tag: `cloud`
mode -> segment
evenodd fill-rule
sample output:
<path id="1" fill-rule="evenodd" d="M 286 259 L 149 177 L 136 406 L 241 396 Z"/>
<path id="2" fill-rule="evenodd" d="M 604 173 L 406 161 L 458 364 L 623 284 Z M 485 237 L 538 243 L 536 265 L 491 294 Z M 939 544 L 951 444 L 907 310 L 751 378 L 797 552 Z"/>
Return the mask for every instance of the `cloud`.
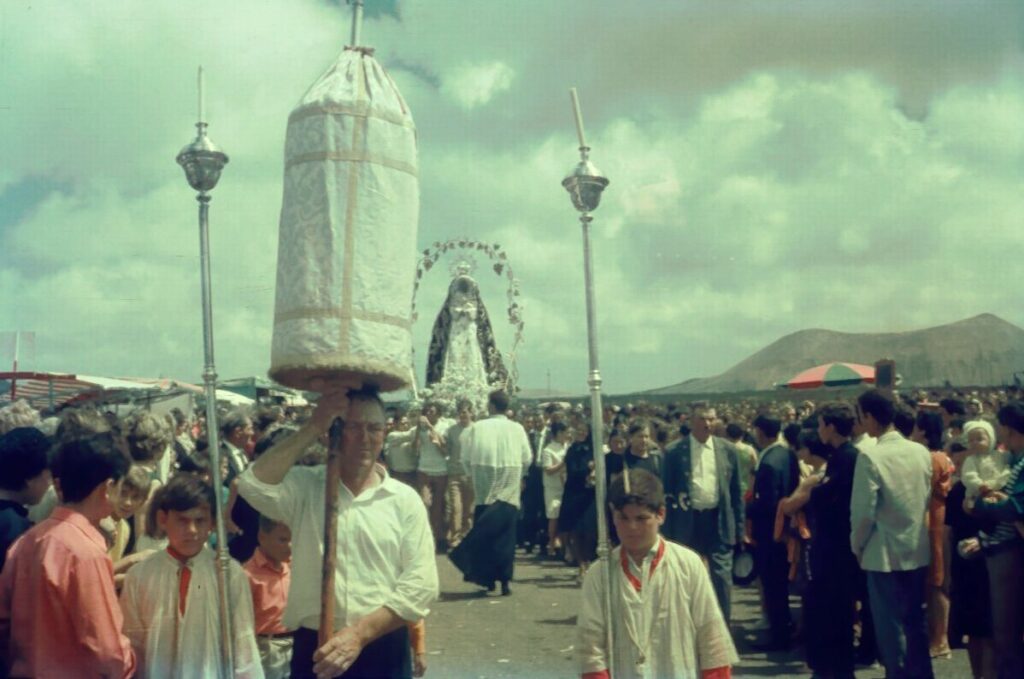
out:
<path id="1" fill-rule="evenodd" d="M 364 23 L 363 34 L 399 85 L 416 118 L 421 170 L 420 246 L 459 235 L 503 245 L 523 287 L 526 335 L 517 357 L 524 386 L 552 385 L 585 392 L 587 361 L 580 224 L 560 181 L 578 160 L 567 87 L 579 86 L 593 162 L 612 180 L 592 225 L 601 366 L 607 392 L 618 393 L 718 373 L 784 334 L 810 326 L 850 331 L 903 331 L 991 311 L 1024 326 L 1015 263 L 1023 249 L 1024 91 L 1018 35 L 1024 7 L 978 3 L 804 2 L 752 7 L 717 3 L 655 3 L 642 14 L 618 3 L 534 3 L 528 12 L 489 2 L 460 13 L 461 5 L 411 0 Z M 350 13 L 324 0 L 268 0 L 255 11 L 227 1 L 186 0 L 171 7 L 152 2 L 126 18 L 119 2 L 0 5 L 0 315 L 7 329 L 36 330 L 36 368 L 113 375 L 164 375 L 198 381 L 202 362 L 195 199 L 173 157 L 194 136 L 195 65 L 206 66 L 210 135 L 231 156 L 210 208 L 218 372 L 226 378 L 265 373 L 269 362 L 284 135 L 288 112 L 344 45 Z M 447 288 L 447 266 L 438 266 L 421 287 L 414 337 L 421 376 L 431 324 Z M 505 315 L 507 282 L 479 261 L 479 281 L 502 349 L 513 339 Z"/>
<path id="2" fill-rule="evenodd" d="M 495 96 L 510 89 L 516 72 L 501 60 L 488 63 L 460 66 L 454 69 L 445 77 L 441 90 L 467 111 L 487 104 L 493 100 Z"/>

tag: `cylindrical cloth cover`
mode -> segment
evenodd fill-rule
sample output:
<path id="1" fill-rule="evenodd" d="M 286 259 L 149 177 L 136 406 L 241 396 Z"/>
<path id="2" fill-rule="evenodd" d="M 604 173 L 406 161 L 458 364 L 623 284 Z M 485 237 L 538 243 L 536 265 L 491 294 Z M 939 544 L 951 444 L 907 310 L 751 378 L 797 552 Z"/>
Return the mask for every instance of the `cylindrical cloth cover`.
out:
<path id="1" fill-rule="evenodd" d="M 409 109 L 391 78 L 366 49 L 345 49 L 333 65 L 315 82 L 289 117 L 285 148 L 285 174 L 279 236 L 276 299 L 270 377 L 287 386 L 322 392 L 327 382 L 346 379 L 373 384 L 388 392 L 411 384 L 411 303 L 414 279 L 419 202 L 418 168 L 415 129 Z"/>

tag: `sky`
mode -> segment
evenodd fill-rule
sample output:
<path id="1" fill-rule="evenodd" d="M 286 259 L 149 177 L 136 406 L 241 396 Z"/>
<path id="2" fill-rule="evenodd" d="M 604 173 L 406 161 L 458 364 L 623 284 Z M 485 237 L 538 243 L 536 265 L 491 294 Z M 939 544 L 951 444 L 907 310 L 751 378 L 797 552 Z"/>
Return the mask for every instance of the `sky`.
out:
<path id="1" fill-rule="evenodd" d="M 522 387 L 585 393 L 588 366 L 580 225 L 561 181 L 579 159 L 568 89 L 577 86 L 592 160 L 610 180 L 592 226 L 600 365 L 606 393 L 626 393 L 719 373 L 782 336 L 808 327 L 860 333 L 914 330 L 990 312 L 1024 327 L 1020 263 L 1024 248 L 1024 3 L 973 1 L 739 1 L 481 0 L 367 0 L 362 36 L 403 93 L 417 124 L 420 169 L 419 249 L 460 236 L 502 246 L 522 290 L 525 332 L 515 357 Z M 201 379 L 202 351 L 196 202 L 174 157 L 195 135 L 197 65 L 205 67 L 208 134 L 230 157 L 210 206 L 216 366 L 222 379 L 266 374 L 269 363 L 287 114 L 348 41 L 351 13 L 343 2 L 324 0 L 177 0 L 171 3 L 112 0 L 7 0 L 0 4 L 0 331 L 34 331 L 34 356 L 21 356 L 21 368 L 105 375 Z M 450 259 L 428 272 L 418 292 L 414 344 L 420 380 L 432 323 L 450 281 Z M 507 281 L 480 255 L 475 270 L 501 350 L 511 351 L 513 332 L 506 315 Z"/>

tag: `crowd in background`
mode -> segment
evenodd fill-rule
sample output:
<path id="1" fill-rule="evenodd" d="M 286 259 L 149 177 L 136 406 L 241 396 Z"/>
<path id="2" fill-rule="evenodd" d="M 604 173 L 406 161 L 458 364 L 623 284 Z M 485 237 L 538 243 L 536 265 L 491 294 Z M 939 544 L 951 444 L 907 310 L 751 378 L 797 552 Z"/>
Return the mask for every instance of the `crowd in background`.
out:
<path id="1" fill-rule="evenodd" d="M 674 461 L 682 441 L 726 450 L 728 465 L 710 473 L 735 475 L 738 530 L 729 546 L 729 567 L 745 552 L 756 557 L 768 651 L 803 643 L 808 663 L 817 676 L 852 676 L 854 665 L 882 661 L 894 676 L 929 676 L 932 659 L 948 657 L 952 648 L 968 648 L 974 677 L 1024 677 L 1021 661 L 1024 591 L 1019 575 L 1024 567 L 1024 478 L 1020 478 L 1024 436 L 1024 408 L 1015 389 L 946 390 L 909 392 L 894 399 L 812 402 L 789 398 L 688 403 L 628 403 L 605 407 L 602 448 L 609 481 L 625 468 L 646 469 L 665 482 L 670 509 L 681 515 L 725 517 L 725 500 L 714 489 L 706 502 L 700 497 L 699 451 L 694 454 L 694 496 L 670 492 Z M 173 410 L 163 416 L 141 409 L 123 417 L 85 404 L 45 416 L 22 401 L 0 410 L 0 565 L 17 537 L 52 513 L 59 500 L 49 480 L 55 452 L 90 437 L 109 436 L 130 459 L 111 495 L 112 513 L 100 523 L 118 590 L 132 570 L 169 544 L 155 517 L 161 491 L 183 474 L 209 484 L 212 477 L 204 413 Z M 580 579 L 597 554 L 594 458 L 589 409 L 583 404 L 516 405 L 507 415 L 525 427 L 534 457 L 523 479 L 518 529 L 518 546 L 543 558 L 562 559 L 579 567 Z M 220 413 L 222 495 L 231 556 L 247 570 L 254 597 L 253 629 L 268 677 L 273 675 L 273 643 L 281 639 L 280 615 L 287 592 L 288 527 L 265 520 L 235 492 L 237 476 L 255 459 L 309 416 L 308 408 L 262 405 Z M 382 460 L 393 477 L 417 489 L 426 505 L 437 553 L 456 547 L 473 526 L 474 490 L 459 450 L 460 434 L 482 416 L 467 400 L 452 405 L 430 401 L 414 407 L 390 406 Z M 922 506 L 901 507 L 901 483 L 917 482 L 915 467 L 902 464 L 926 450 L 927 490 Z M 878 629 L 872 610 L 888 585 L 899 602 L 884 600 L 893 625 Z M 703 544 L 699 526 L 688 533 L 714 576 L 717 546 Z M 310 448 L 302 464 L 323 464 L 327 440 Z M 897 583 L 871 576 L 872 572 L 921 574 Z M 728 586 L 718 579 L 716 593 L 728 621 Z M 426 670 L 422 637 L 413 649 L 419 674 Z M 898 464 L 883 459 L 888 441 L 896 439 Z M 789 612 L 789 595 L 802 596 L 800 619 Z M 890 529 L 892 542 L 875 549 L 871 541 Z M 920 621 L 907 612 L 918 600 L 926 606 Z M 892 633 L 902 640 L 902 647 L 890 649 Z M 886 526 L 894 512 L 904 524 Z M 732 477 L 712 486 L 728 490 Z"/>

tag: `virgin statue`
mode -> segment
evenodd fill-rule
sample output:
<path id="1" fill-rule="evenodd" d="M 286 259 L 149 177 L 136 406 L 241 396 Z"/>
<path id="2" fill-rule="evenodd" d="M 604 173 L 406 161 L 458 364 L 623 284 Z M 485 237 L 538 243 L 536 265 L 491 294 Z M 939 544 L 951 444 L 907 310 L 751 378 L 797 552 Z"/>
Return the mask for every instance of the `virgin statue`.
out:
<path id="1" fill-rule="evenodd" d="M 458 394 L 472 392 L 485 394 L 491 389 L 504 387 L 509 375 L 496 345 L 490 321 L 476 282 L 469 274 L 469 267 L 463 265 L 458 267 L 449 288 L 447 298 L 434 323 L 427 361 L 427 386 Z"/>

